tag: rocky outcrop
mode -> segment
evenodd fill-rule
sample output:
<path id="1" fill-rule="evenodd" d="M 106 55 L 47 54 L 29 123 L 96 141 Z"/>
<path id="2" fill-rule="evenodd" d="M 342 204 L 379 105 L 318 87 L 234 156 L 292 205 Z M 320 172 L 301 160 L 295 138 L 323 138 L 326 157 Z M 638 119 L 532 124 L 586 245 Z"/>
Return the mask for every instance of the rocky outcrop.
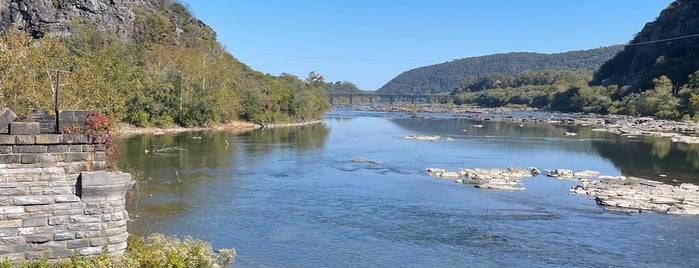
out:
<path id="1" fill-rule="evenodd" d="M 51 36 L 67 36 L 72 32 L 74 21 L 79 20 L 93 23 L 106 32 L 116 34 L 125 39 L 130 38 L 133 32 L 133 23 L 136 17 L 131 8 L 137 6 L 146 4 L 143 0 L 22 0 L 0 0 L 0 29 L 5 30 L 12 26 L 16 27 L 29 33 L 34 37 Z"/>
<path id="2" fill-rule="evenodd" d="M 682 85 L 686 83 L 689 75 L 699 69 L 699 47 L 696 35 L 699 31 L 699 2 L 692 0 L 677 0 L 662 11 L 655 21 L 646 24 L 643 28 L 627 46 L 613 58 L 602 65 L 595 75 L 593 83 L 605 85 L 615 84 L 621 87 L 629 85 L 634 91 L 638 88 L 645 89 L 652 87 L 651 80 L 665 74 L 677 85 Z"/>
<path id="3" fill-rule="evenodd" d="M 479 168 L 473 169 L 460 169 L 456 172 L 438 168 L 427 168 L 426 170 L 429 175 L 435 177 L 449 179 L 454 179 L 457 183 L 472 184 L 477 188 L 486 189 L 511 190 L 524 190 L 525 188 L 521 187 L 521 179 L 525 178 L 534 177 L 540 173 L 538 169 L 534 168 L 510 167 L 506 169 L 483 169 Z"/>
<path id="4" fill-rule="evenodd" d="M 598 180 L 591 181 L 583 180 L 581 184 L 571 189 L 571 192 L 578 194 L 583 194 L 595 199 L 597 204 L 605 206 L 606 210 L 629 212 L 643 212 L 650 211 L 671 214 L 684 214 L 699 215 L 699 186 L 693 184 L 685 183 L 675 186 L 640 178 L 620 176 L 600 176 Z"/>

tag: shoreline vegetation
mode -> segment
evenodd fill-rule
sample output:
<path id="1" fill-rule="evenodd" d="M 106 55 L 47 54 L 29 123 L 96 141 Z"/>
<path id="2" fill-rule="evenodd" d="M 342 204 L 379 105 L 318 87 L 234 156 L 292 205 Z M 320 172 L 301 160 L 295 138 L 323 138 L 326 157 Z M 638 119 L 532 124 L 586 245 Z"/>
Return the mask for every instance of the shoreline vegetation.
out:
<path id="1" fill-rule="evenodd" d="M 121 267 L 125 268 L 134 267 L 207 267 L 216 268 L 227 267 L 235 260 L 236 252 L 234 248 L 213 250 L 210 243 L 189 237 L 181 239 L 173 236 L 168 236 L 161 234 L 154 234 L 147 237 L 142 237 L 130 235 L 127 241 L 127 249 L 123 255 L 114 255 L 105 253 L 94 257 L 87 257 L 76 254 L 69 258 L 50 260 L 48 255 L 39 260 L 29 259 L 12 260 L 8 258 L 0 260 L 0 268 L 33 268 L 37 267 L 46 268 L 55 268 L 72 267 L 76 268 L 107 267 Z"/>

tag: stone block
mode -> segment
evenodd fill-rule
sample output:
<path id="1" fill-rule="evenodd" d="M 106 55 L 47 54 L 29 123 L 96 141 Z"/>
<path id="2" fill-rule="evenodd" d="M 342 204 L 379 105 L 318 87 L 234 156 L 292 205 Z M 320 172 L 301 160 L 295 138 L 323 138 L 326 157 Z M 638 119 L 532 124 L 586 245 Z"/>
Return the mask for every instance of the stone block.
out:
<path id="1" fill-rule="evenodd" d="M 0 188 L 0 196 L 12 196 L 25 195 L 26 193 L 27 192 L 23 189 L 17 188 Z"/>
<path id="2" fill-rule="evenodd" d="M 66 243 L 61 241 L 49 241 L 41 243 L 41 242 L 31 244 L 30 247 L 33 251 L 50 251 L 52 252 L 56 250 L 65 249 L 66 247 Z"/>
<path id="3" fill-rule="evenodd" d="M 20 236 L 15 236 L 13 237 L 4 237 L 0 238 L 0 245 L 11 245 L 18 244 L 22 242 L 22 240 Z"/>
<path id="4" fill-rule="evenodd" d="M 90 247 L 86 248 L 78 250 L 78 254 L 82 256 L 85 256 L 98 255 L 102 253 L 102 248 L 100 247 Z"/>
<path id="5" fill-rule="evenodd" d="M 38 146 L 32 145 L 16 145 L 11 149 L 16 153 L 37 153 L 38 151 Z"/>
<path id="6" fill-rule="evenodd" d="M 48 153 L 64 153 L 69 152 L 70 148 L 70 146 L 68 145 L 53 145 L 48 147 L 47 149 Z"/>
<path id="7" fill-rule="evenodd" d="M 16 142 L 16 135 L 0 135 L 0 145 L 14 145 Z"/>
<path id="8" fill-rule="evenodd" d="M 17 197 L 13 197 L 13 204 L 16 205 L 20 206 L 35 205 L 44 205 L 48 204 L 53 203 L 53 202 L 52 198 L 45 196 L 15 196 Z"/>
<path id="9" fill-rule="evenodd" d="M 13 146 L 7 145 L 0 145 L 0 154 L 11 154 L 12 152 Z"/>
<path id="10" fill-rule="evenodd" d="M 18 219 L 13 219 L 15 220 L 4 220 L 0 221 L 0 228 L 9 228 L 18 227 L 22 227 L 22 220 Z"/>
<path id="11" fill-rule="evenodd" d="M 87 110 L 73 110 L 69 111 L 61 111 L 59 114 L 59 130 L 67 127 L 76 126 L 82 127 L 85 126 L 89 117 L 95 114 L 95 111 Z"/>
<path id="12" fill-rule="evenodd" d="M 18 234 L 18 228 L 0 228 L 0 237 L 8 237 L 17 236 Z"/>
<path id="13" fill-rule="evenodd" d="M 66 232 L 67 230 L 65 226 L 63 225 L 57 225 L 55 226 L 49 226 L 39 227 L 35 227 L 35 234 L 53 234 L 57 233 Z"/>
<path id="14" fill-rule="evenodd" d="M 99 237 L 95 237 L 97 238 L 89 238 L 88 241 L 90 247 L 96 247 L 104 245 L 107 242 L 105 238 Z"/>
<path id="15" fill-rule="evenodd" d="M 37 154 L 21 154 L 21 163 L 24 164 L 33 164 L 38 163 L 38 159 L 39 159 Z"/>
<path id="16" fill-rule="evenodd" d="M 5 164 L 14 164 L 21 163 L 21 156 L 18 154 L 3 154 L 5 155 L 0 155 L 0 163 Z"/>
<path id="17" fill-rule="evenodd" d="M 17 117 L 11 109 L 7 108 L 3 108 L 1 109 L 0 110 L 0 130 L 7 128 Z"/>
<path id="18" fill-rule="evenodd" d="M 0 207 L 0 214 L 16 214 L 23 213 L 25 212 L 24 207 L 20 206 L 2 206 L 4 207 Z"/>
<path id="19" fill-rule="evenodd" d="M 37 163 L 48 164 L 54 164 L 58 162 L 62 162 L 63 160 L 63 155 L 61 154 L 38 154 L 37 157 Z"/>
<path id="20" fill-rule="evenodd" d="M 24 257 L 27 257 L 25 253 L 30 251 L 30 245 L 25 243 L 21 243 L 23 244 L 15 244 L 14 247 L 14 251 L 17 252 L 22 252 L 19 254 L 23 254 L 21 256 L 22 259 L 27 259 Z"/>
<path id="21" fill-rule="evenodd" d="M 22 222 L 22 227 L 26 228 L 29 227 L 37 227 L 48 226 L 48 218 L 46 217 L 42 217 L 40 218 L 36 218 L 24 219 Z"/>
<path id="22" fill-rule="evenodd" d="M 108 252 L 111 253 L 123 253 L 124 251 L 127 247 L 127 243 L 126 241 L 115 244 L 109 245 L 107 248 Z"/>
<path id="23" fill-rule="evenodd" d="M 35 135 L 40 134 L 40 124 L 37 122 L 11 122 L 9 128 L 9 134 L 12 135 Z"/>
<path id="24" fill-rule="evenodd" d="M 99 215 L 95 216 L 89 215 L 77 215 L 75 216 L 70 216 L 69 218 L 69 222 L 72 223 L 94 223 L 101 222 L 101 218 Z"/>
<path id="25" fill-rule="evenodd" d="M 68 144 L 85 144 L 89 143 L 90 140 L 88 135 L 82 134 L 64 134 L 63 137 L 63 143 Z"/>
<path id="26" fill-rule="evenodd" d="M 87 239 L 81 239 L 77 240 L 67 241 L 67 247 L 68 249 L 72 249 L 87 248 L 89 245 L 89 243 Z"/>
<path id="27" fill-rule="evenodd" d="M 61 195 L 56 195 L 55 198 L 55 202 L 58 203 L 68 203 L 79 202 L 81 201 L 79 197 L 73 194 L 65 194 Z"/>
<path id="28" fill-rule="evenodd" d="M 103 233 L 104 236 L 114 236 L 119 235 L 125 233 L 127 233 L 127 228 L 126 226 L 122 226 L 117 228 L 105 230 Z"/>
<path id="29" fill-rule="evenodd" d="M 75 239 L 75 233 L 69 232 L 65 232 L 61 233 L 56 233 L 54 236 L 54 240 L 57 241 L 62 241 L 71 240 Z"/>
<path id="30" fill-rule="evenodd" d="M 125 232 L 124 233 L 117 235 L 109 237 L 108 240 L 109 244 L 114 244 L 126 241 L 128 238 L 129 234 Z"/>
<path id="31" fill-rule="evenodd" d="M 11 254 L 9 253 L 14 253 L 14 247 L 11 245 L 0 245 L 0 255 Z"/>
<path id="32" fill-rule="evenodd" d="M 55 217 L 50 217 L 48 220 L 48 224 L 53 226 L 54 225 L 62 225 L 67 223 L 68 221 L 66 216 L 53 216 Z"/>
<path id="33" fill-rule="evenodd" d="M 102 234 L 102 232 L 100 231 L 80 231 L 76 232 L 76 238 L 79 239 L 92 238 L 96 237 L 100 237 Z"/>
<path id="34" fill-rule="evenodd" d="M 100 171 L 94 172 L 83 172 L 80 177 L 81 187 L 81 197 L 85 202 L 107 200 L 124 200 L 126 192 L 131 186 L 131 175 L 127 173 L 119 173 Z"/>
<path id="35" fill-rule="evenodd" d="M 53 240 L 53 235 L 49 234 L 34 234 L 36 235 L 31 235 L 25 236 L 25 241 L 27 241 L 29 243 L 45 243 Z"/>
<path id="36" fill-rule="evenodd" d="M 17 231 L 18 235 L 24 236 L 26 235 L 30 235 L 35 233 L 35 228 L 31 227 L 27 227 L 29 228 L 17 228 Z"/>
<path id="37" fill-rule="evenodd" d="M 64 161 L 67 162 L 76 162 L 85 161 L 87 157 L 86 154 L 87 153 L 75 152 L 71 152 L 69 153 L 65 153 L 64 156 Z"/>
<path id="38" fill-rule="evenodd" d="M 50 251 L 51 255 L 50 258 L 69 258 L 73 256 L 74 255 L 74 251 L 70 249 L 54 249 Z"/>
<path id="39" fill-rule="evenodd" d="M 63 141 L 63 135 L 57 134 L 42 134 L 40 135 L 36 135 L 35 139 L 35 143 L 37 144 L 48 145 L 52 145 L 61 144 Z"/>
<path id="40" fill-rule="evenodd" d="M 26 145 L 34 144 L 35 135 L 15 135 L 16 139 L 15 144 L 28 144 Z"/>

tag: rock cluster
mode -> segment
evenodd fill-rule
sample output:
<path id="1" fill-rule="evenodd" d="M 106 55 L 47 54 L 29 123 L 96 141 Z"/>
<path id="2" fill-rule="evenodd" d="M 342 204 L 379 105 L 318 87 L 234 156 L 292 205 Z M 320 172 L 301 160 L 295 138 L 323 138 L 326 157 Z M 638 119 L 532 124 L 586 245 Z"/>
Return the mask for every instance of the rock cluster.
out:
<path id="1" fill-rule="evenodd" d="M 406 136 L 405 136 L 401 139 L 410 140 L 415 140 L 430 141 L 435 142 L 433 141 L 438 141 L 442 138 L 441 137 L 437 135 L 427 136 L 420 136 L 412 135 L 408 135 Z"/>
<path id="2" fill-rule="evenodd" d="M 675 186 L 640 178 L 620 176 L 599 176 L 598 180 L 591 181 L 585 180 L 581 180 L 581 184 L 571 189 L 571 192 L 578 194 L 585 194 L 595 199 L 597 204 L 605 206 L 606 210 L 629 212 L 640 212 L 651 211 L 672 214 L 684 214 L 699 215 L 699 186 L 693 184 L 685 183 Z"/>
<path id="3" fill-rule="evenodd" d="M 476 188 L 487 189 L 512 190 L 524 190 L 524 187 L 519 187 L 521 184 L 521 179 L 525 178 L 534 177 L 540 173 L 538 169 L 534 168 L 510 167 L 506 169 L 483 169 L 479 168 L 473 169 L 460 169 L 456 172 L 452 171 L 448 171 L 438 168 L 427 168 L 426 170 L 429 175 L 440 178 L 453 179 L 459 183 L 470 184 L 474 184 Z"/>
<path id="4" fill-rule="evenodd" d="M 625 212 L 658 212 L 670 214 L 676 214 L 699 215 L 699 186 L 693 184 L 685 183 L 675 186 L 641 178 L 620 176 L 602 176 L 599 172 L 590 170 L 576 171 L 565 169 L 557 169 L 553 170 L 546 170 L 546 176 L 560 179 L 577 181 L 581 184 L 574 187 L 569 192 L 576 194 L 583 194 L 595 199 L 598 204 L 604 206 L 605 210 Z M 527 168 L 511 167 L 506 169 L 484 169 L 480 168 L 470 169 L 460 169 L 456 171 L 449 171 L 439 168 L 426 168 L 427 175 L 439 178 L 452 179 L 459 183 L 472 184 L 477 188 L 486 189 L 511 190 L 524 190 L 520 182 L 524 178 L 534 177 L 540 174 L 539 170 L 533 167 Z"/>
<path id="5" fill-rule="evenodd" d="M 557 169 L 553 170 L 544 170 L 547 172 L 546 177 L 554 177 L 559 179 L 570 180 L 575 180 L 588 179 L 596 177 L 600 175 L 600 172 L 588 170 L 578 171 L 574 171 L 567 169 Z"/>

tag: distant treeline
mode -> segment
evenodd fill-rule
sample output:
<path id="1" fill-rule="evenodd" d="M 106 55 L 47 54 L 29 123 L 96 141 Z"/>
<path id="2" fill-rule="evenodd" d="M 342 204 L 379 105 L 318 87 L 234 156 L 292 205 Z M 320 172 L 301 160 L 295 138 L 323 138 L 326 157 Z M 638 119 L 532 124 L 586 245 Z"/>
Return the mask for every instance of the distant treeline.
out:
<path id="1" fill-rule="evenodd" d="M 136 17 L 133 36 L 130 40 L 123 40 L 114 35 L 104 33 L 89 23 L 75 22 L 75 32 L 65 38 L 49 37 L 34 39 L 23 31 L 11 29 L 0 35 L 0 106 L 7 106 L 20 115 L 32 108 L 52 108 L 56 74 L 60 73 L 60 109 L 97 109 L 119 120 L 142 126 L 163 126 L 170 125 L 195 126 L 229 122 L 234 119 L 261 123 L 299 121 L 318 119 L 330 108 L 325 94 L 323 77 L 313 72 L 303 80 L 291 75 L 274 76 L 253 70 L 230 55 L 216 40 L 215 32 L 192 17 L 188 10 L 178 2 L 160 1 L 163 6 L 152 10 L 134 10 Z"/>
<path id="2" fill-rule="evenodd" d="M 437 94 L 449 92 L 463 81 L 473 77 L 496 73 L 513 76 L 528 70 L 538 71 L 543 70 L 595 70 L 607 60 L 611 58 L 624 47 L 618 45 L 593 49 L 550 54 L 518 52 L 497 54 L 475 57 L 464 58 L 438 64 L 416 68 L 402 73 L 394 78 L 378 90 L 378 93 L 387 94 Z"/>
<path id="3" fill-rule="evenodd" d="M 526 71 L 517 75 L 493 74 L 471 78 L 461 83 L 451 94 L 455 100 L 455 104 L 469 104 L 487 107 L 514 106 L 539 108 L 567 112 L 576 112 L 624 114 L 640 116 L 652 116 L 669 119 L 690 119 L 699 121 L 699 71 L 695 72 L 687 78 L 687 83 L 681 86 L 674 86 L 671 80 L 664 75 L 652 80 L 653 88 L 643 91 L 635 91 L 629 86 L 619 88 L 615 85 L 605 86 L 589 86 L 594 74 L 590 71 L 561 71 L 545 70 L 543 71 Z"/>

